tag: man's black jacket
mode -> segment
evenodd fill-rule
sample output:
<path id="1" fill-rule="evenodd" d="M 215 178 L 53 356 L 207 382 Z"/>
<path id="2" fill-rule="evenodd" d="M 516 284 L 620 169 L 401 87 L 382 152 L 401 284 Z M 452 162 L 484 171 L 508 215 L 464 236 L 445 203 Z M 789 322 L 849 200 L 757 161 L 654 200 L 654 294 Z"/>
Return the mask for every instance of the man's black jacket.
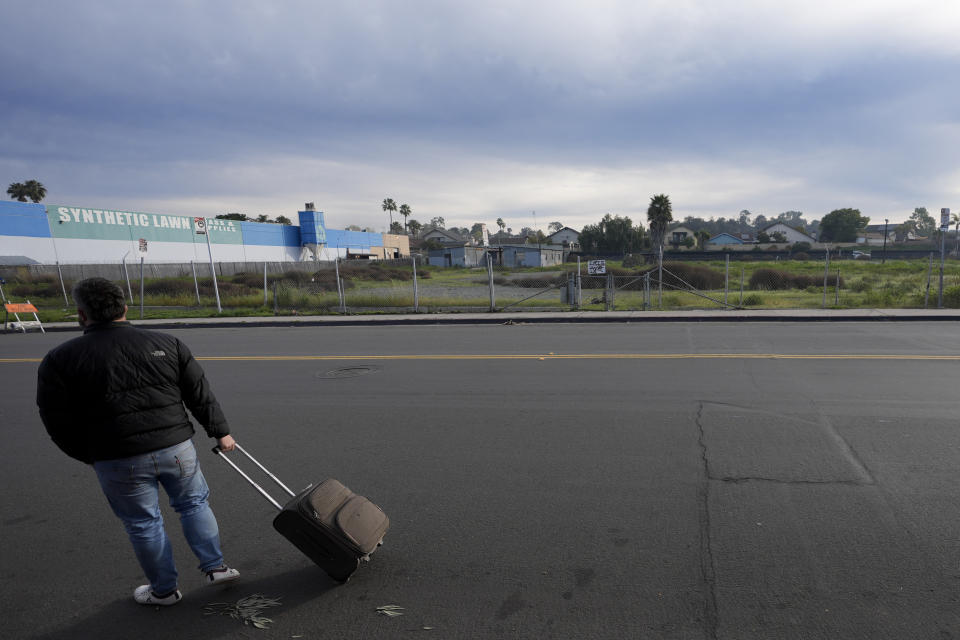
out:
<path id="1" fill-rule="evenodd" d="M 167 334 L 136 328 L 125 322 L 118 321 L 94 325 L 85 329 L 84 335 L 70 340 L 50 351 L 39 366 L 37 400 L 41 417 L 51 438 L 68 455 L 86 463 L 138 455 L 179 443 L 191 437 L 194 431 L 184 405 L 204 428 L 209 436 L 219 438 L 229 433 L 229 427 L 199 365 L 181 341 Z"/>

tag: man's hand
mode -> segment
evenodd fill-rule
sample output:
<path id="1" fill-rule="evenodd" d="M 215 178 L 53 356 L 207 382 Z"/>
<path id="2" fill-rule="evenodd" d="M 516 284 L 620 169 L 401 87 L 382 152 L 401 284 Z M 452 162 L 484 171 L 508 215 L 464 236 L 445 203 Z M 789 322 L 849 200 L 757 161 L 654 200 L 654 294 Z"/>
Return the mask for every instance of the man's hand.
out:
<path id="1" fill-rule="evenodd" d="M 218 445 L 221 450 L 227 452 L 234 450 L 236 443 L 234 439 L 230 434 L 218 439 Z"/>

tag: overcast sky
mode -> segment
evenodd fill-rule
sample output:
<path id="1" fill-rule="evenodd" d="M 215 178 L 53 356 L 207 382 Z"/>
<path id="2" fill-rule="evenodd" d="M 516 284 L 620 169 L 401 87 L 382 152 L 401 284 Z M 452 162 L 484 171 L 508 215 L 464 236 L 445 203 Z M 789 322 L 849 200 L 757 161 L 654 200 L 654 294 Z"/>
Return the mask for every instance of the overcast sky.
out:
<path id="1" fill-rule="evenodd" d="M 665 192 L 672 200 L 675 216 L 734 217 L 743 209 L 768 216 L 799 209 L 809 221 L 840 207 L 857 207 L 874 222 L 902 221 L 918 206 L 960 210 L 960 3 L 956 0 L 629 0 L 474 2 L 414 0 L 164 2 L 4 0 L 0 14 L 0 183 L 38 179 L 47 186 L 47 203 L 206 216 L 229 212 L 294 216 L 307 200 L 317 203 L 333 229 L 355 224 L 385 230 L 388 220 L 379 205 L 386 196 L 410 205 L 421 223 L 442 215 L 450 227 L 502 219 L 515 230 L 558 222 L 579 229 L 609 213 L 644 222 L 650 196 Z"/>

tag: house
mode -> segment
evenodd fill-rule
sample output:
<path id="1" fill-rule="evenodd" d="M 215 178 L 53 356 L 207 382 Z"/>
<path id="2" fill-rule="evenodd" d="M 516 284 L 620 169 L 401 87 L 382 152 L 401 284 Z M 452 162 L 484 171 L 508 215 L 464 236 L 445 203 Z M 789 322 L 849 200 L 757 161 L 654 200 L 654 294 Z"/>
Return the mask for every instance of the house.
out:
<path id="1" fill-rule="evenodd" d="M 486 265 L 486 253 L 491 254 L 495 265 L 515 267 L 531 267 L 552 266 L 562 264 L 564 256 L 563 249 L 556 246 L 550 247 L 544 246 L 539 248 L 535 245 L 510 245 L 487 247 L 474 247 L 462 243 L 428 251 L 428 264 L 432 266 L 450 267 L 454 266 L 469 267 L 481 267 Z"/>
<path id="2" fill-rule="evenodd" d="M 785 238 L 785 242 L 789 243 L 806 242 L 811 244 L 816 242 L 816 239 L 801 230 L 787 225 L 782 222 L 777 222 L 764 228 L 763 232 L 772 237 L 774 234 L 779 233 Z"/>
<path id="3" fill-rule="evenodd" d="M 683 247 L 687 238 L 692 239 L 696 244 L 696 235 L 694 231 L 689 228 L 679 224 L 678 226 L 668 229 L 664 235 L 664 245 L 670 245 L 676 249 Z"/>
<path id="4" fill-rule="evenodd" d="M 456 245 L 464 243 L 464 239 L 455 234 L 439 228 L 435 228 L 421 234 L 419 238 L 422 242 L 426 242 L 430 240 L 434 240 L 444 245 Z"/>
<path id="5" fill-rule="evenodd" d="M 569 251 L 580 251 L 579 239 L 580 233 L 569 227 L 563 227 L 563 228 L 547 236 L 546 240 L 548 244 L 560 245 Z"/>
<path id="6" fill-rule="evenodd" d="M 524 267 L 544 267 L 562 264 L 564 259 L 564 250 L 560 247 L 551 247 L 528 244 L 526 245 L 505 245 L 497 249 L 501 252 L 499 264 L 503 266 Z"/>
<path id="7" fill-rule="evenodd" d="M 458 245 L 450 245 L 428 251 L 427 263 L 431 266 L 448 267 L 458 266 L 463 267 L 476 267 L 486 265 L 486 255 L 489 249 L 485 247 L 470 246 L 462 242 Z"/>
<path id="8" fill-rule="evenodd" d="M 882 246 L 884 243 L 884 235 L 886 234 L 887 243 L 891 243 L 897 241 L 897 229 L 900 225 L 887 223 L 889 224 L 880 224 L 868 225 L 857 233 L 856 243 L 866 245 Z M 912 229 L 905 232 L 900 231 L 903 236 L 903 240 L 912 240 L 916 237 Z"/>

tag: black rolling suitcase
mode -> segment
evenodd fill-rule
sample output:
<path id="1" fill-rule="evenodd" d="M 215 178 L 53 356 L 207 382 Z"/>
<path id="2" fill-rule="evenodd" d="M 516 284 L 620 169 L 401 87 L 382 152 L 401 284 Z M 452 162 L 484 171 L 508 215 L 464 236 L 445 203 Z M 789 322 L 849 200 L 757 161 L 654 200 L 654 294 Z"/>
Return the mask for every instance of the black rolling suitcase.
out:
<path id="1" fill-rule="evenodd" d="M 294 493 L 239 445 L 235 448 L 245 455 L 292 497 L 286 504 L 282 505 L 245 473 L 216 446 L 212 449 L 249 482 L 280 511 L 273 521 L 273 527 L 335 580 L 345 583 L 358 567 L 361 560 L 366 560 L 381 544 L 389 525 L 389 519 L 381 509 L 364 497 L 355 494 L 335 479 L 328 479 L 315 486 L 309 486 L 298 494 Z"/>

